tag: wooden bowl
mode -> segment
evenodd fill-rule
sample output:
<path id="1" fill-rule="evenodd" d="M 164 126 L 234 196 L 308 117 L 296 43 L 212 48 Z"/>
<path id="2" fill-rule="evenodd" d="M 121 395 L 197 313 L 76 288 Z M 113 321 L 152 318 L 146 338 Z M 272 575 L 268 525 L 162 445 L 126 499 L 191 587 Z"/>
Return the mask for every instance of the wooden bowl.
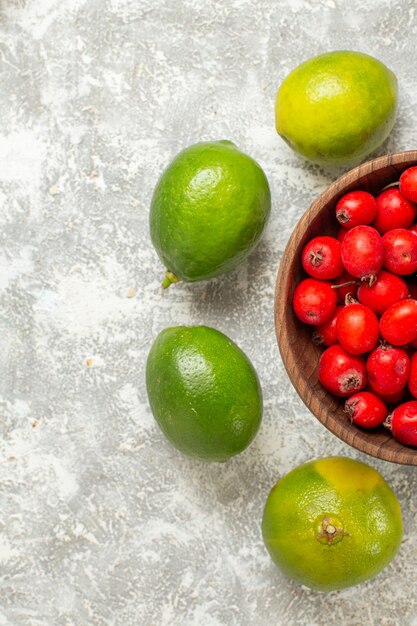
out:
<path id="1" fill-rule="evenodd" d="M 318 380 L 317 372 L 319 359 L 324 349 L 312 342 L 312 328 L 300 322 L 293 313 L 292 300 L 295 287 L 305 275 L 301 263 L 301 252 L 305 244 L 313 237 L 325 234 L 334 235 L 339 228 L 335 215 L 335 206 L 339 198 L 348 191 L 358 189 L 377 194 L 384 186 L 397 180 L 402 172 L 409 167 L 417 164 L 417 151 L 407 151 L 384 156 L 367 162 L 351 170 L 338 179 L 325 190 L 303 215 L 293 232 L 282 257 L 277 278 L 275 296 L 275 323 L 276 335 L 282 359 L 291 381 L 303 401 L 319 421 L 338 437 L 355 448 L 378 458 L 401 464 L 417 465 L 417 450 L 398 443 L 384 427 L 374 430 L 364 430 L 350 423 L 343 411 L 344 399 L 337 398 L 327 393 Z"/>

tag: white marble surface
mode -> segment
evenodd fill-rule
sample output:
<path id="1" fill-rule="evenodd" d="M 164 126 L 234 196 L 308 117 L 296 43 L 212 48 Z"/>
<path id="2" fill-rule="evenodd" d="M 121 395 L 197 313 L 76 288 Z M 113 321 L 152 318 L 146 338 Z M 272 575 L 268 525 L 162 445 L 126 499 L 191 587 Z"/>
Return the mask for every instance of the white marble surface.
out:
<path id="1" fill-rule="evenodd" d="M 357 49 L 377 56 L 397 74 L 400 91 L 399 117 L 394 131 L 379 153 L 417 147 L 417 73 L 415 59 L 417 24 L 414 0 L 280 0 L 2 0 L 0 4 L 0 202 L 0 412 L 0 626 L 310 626 L 417 625 L 417 585 L 416 470 L 366 458 L 336 439 L 311 416 L 292 389 L 279 358 L 273 327 L 273 292 L 277 267 L 288 237 L 302 212 L 337 174 L 308 164 L 291 153 L 274 131 L 273 106 L 276 89 L 289 70 L 308 57 L 331 49 Z M 309 591 L 284 578 L 273 566 L 261 541 L 260 522 L 265 497 L 275 481 L 298 463 L 328 454 L 342 454 L 368 461 L 382 472 L 398 493 L 404 513 L 404 541 L 397 560 L 373 581 L 358 587 L 325 595 Z M 192 286 L 176 285 L 164 293 L 160 287 L 162 269 L 148 238 L 148 211 L 152 190 L 162 169 L 179 149 L 201 139 L 231 139 L 260 162 L 269 178 L 273 196 L 272 216 L 261 246 L 239 270 L 216 281 Z M 211 324 L 229 335 L 248 353 L 259 373 L 265 397 L 264 422 L 252 447 L 225 465 L 205 465 L 180 456 L 165 440 L 153 421 L 146 399 L 143 368 L 152 339 L 165 326 L 184 323 Z"/>

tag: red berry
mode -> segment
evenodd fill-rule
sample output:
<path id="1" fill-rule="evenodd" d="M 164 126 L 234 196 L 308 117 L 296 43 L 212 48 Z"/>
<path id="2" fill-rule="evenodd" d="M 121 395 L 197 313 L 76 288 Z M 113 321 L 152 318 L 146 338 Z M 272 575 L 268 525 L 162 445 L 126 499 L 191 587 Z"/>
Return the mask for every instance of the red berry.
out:
<path id="1" fill-rule="evenodd" d="M 379 393 L 377 394 L 384 403 L 388 405 L 396 405 L 404 401 L 408 394 L 406 386 L 396 392 L 391 394 L 383 394 Z"/>
<path id="2" fill-rule="evenodd" d="M 406 386 L 410 369 L 410 361 L 408 355 L 404 350 L 388 345 L 381 345 L 374 349 L 369 356 L 366 363 L 366 368 L 370 386 L 373 391 L 378 394 L 387 395 L 396 393 Z"/>
<path id="3" fill-rule="evenodd" d="M 300 282 L 295 289 L 293 300 L 293 305 L 295 313 L 300 320 L 305 323 L 315 325 L 322 324 L 330 318 L 336 309 L 337 297 L 335 292 L 330 283 L 311 278 L 307 278 Z"/>
<path id="4" fill-rule="evenodd" d="M 409 275 L 417 270 L 417 235 L 408 229 L 402 228 L 397 228 L 390 231 L 383 235 L 382 239 L 384 248 L 384 265 L 386 269 L 397 274 L 404 275 Z"/>
<path id="5" fill-rule="evenodd" d="M 357 297 L 360 302 L 373 310 L 376 314 L 381 315 L 393 304 L 408 297 L 408 288 L 406 283 L 402 278 L 382 269 L 373 285 L 369 285 L 362 283 L 359 288 L 357 293 Z"/>
<path id="6" fill-rule="evenodd" d="M 408 228 L 413 222 L 417 213 L 417 207 L 404 197 L 400 192 L 398 188 L 389 188 L 384 191 L 376 198 L 377 212 L 376 216 L 373 222 L 373 226 L 382 234 L 387 232 L 392 229 L 401 228 Z"/>
<path id="7" fill-rule="evenodd" d="M 347 295 L 350 294 L 354 299 L 357 293 L 359 284 L 358 279 L 350 274 L 345 270 L 334 282 L 336 292 L 338 301 L 344 304 Z"/>
<path id="8" fill-rule="evenodd" d="M 407 280 L 408 293 L 408 297 L 417 300 L 417 284 L 414 280 L 410 280 L 410 277 L 408 277 Z"/>
<path id="9" fill-rule="evenodd" d="M 417 166 L 413 166 L 404 171 L 400 177 L 399 184 L 399 188 L 402 195 L 408 200 L 413 202 L 417 202 Z"/>
<path id="10" fill-rule="evenodd" d="M 410 342 L 409 341 L 408 347 L 412 349 L 413 350 L 417 350 L 417 336 L 415 339 Z"/>
<path id="11" fill-rule="evenodd" d="M 408 383 L 408 387 L 411 395 L 417 398 L 417 352 L 414 352 L 411 357 L 410 362 L 410 371 Z"/>
<path id="12" fill-rule="evenodd" d="M 329 346 L 333 345 L 337 343 L 337 338 L 336 323 L 338 312 L 344 308 L 341 306 L 337 306 L 334 313 L 327 321 L 320 325 L 316 327 L 313 336 L 313 341 L 317 344 L 322 345 Z"/>
<path id="13" fill-rule="evenodd" d="M 380 320 L 380 331 L 383 338 L 389 343 L 395 346 L 403 346 L 412 341 L 417 337 L 417 301 L 413 299 L 405 299 L 390 306 L 383 314 Z"/>
<path id="14" fill-rule="evenodd" d="M 374 428 L 380 426 L 384 421 L 388 414 L 388 409 L 386 405 L 379 397 L 372 393 L 365 391 L 361 391 L 347 399 L 345 403 L 344 411 L 349 417 L 352 423 L 365 428 Z"/>
<path id="15" fill-rule="evenodd" d="M 319 363 L 318 376 L 320 382 L 326 390 L 339 397 L 345 397 L 349 396 L 365 387 L 367 380 L 365 362 L 361 356 L 356 356 L 348 354 L 342 347 L 337 344 L 326 349 L 321 356 Z"/>
<path id="16" fill-rule="evenodd" d="M 412 446 L 417 446 L 417 401 L 414 400 L 401 404 L 395 408 L 384 424 L 391 430 L 393 436 L 402 444 Z"/>
<path id="17" fill-rule="evenodd" d="M 338 231 L 337 232 L 336 236 L 339 241 L 342 242 L 347 232 L 347 229 L 340 227 Z"/>
<path id="18" fill-rule="evenodd" d="M 301 256 L 302 264 L 305 272 L 314 278 L 326 280 L 335 278 L 343 272 L 343 267 L 341 259 L 341 243 L 336 238 L 327 236 L 320 236 L 314 238 L 305 245 Z"/>
<path id="19" fill-rule="evenodd" d="M 372 284 L 382 267 L 384 250 L 382 239 L 378 232 L 370 226 L 364 225 L 359 225 L 348 231 L 342 243 L 341 250 L 342 261 L 345 268 L 352 275 Z"/>
<path id="20" fill-rule="evenodd" d="M 378 342 L 379 334 L 379 324 L 378 319 L 375 314 L 370 308 L 359 303 L 354 302 L 346 305 L 338 314 L 336 324 L 338 342 L 348 352 L 355 355 L 364 353 L 373 349 Z"/>
<path id="21" fill-rule="evenodd" d="M 375 218 L 377 211 L 377 207 L 375 199 L 370 193 L 362 191 L 352 191 L 341 197 L 336 206 L 336 217 L 340 224 L 346 229 L 350 229 L 358 225 L 365 225 L 370 223 Z"/>

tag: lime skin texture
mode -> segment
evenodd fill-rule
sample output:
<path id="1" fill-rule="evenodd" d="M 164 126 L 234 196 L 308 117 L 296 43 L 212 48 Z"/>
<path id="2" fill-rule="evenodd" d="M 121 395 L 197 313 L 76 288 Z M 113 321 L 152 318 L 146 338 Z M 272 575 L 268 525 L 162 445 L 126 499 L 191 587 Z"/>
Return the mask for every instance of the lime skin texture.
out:
<path id="1" fill-rule="evenodd" d="M 235 343 L 218 330 L 204 326 L 178 326 L 165 329 L 156 338 L 151 348 L 146 365 L 146 383 L 149 402 L 155 419 L 166 436 L 177 449 L 190 456 L 201 460 L 222 462 L 241 452 L 251 443 L 260 425 L 262 414 L 262 394 L 258 377 L 250 361 Z"/>
<path id="2" fill-rule="evenodd" d="M 263 515 L 262 531 L 265 544 L 275 564 L 289 577 L 311 588 L 322 591 L 330 591 L 355 585 L 375 576 L 393 559 L 399 548 L 402 536 L 402 521 L 399 503 L 394 493 L 379 473 L 365 463 L 341 457 L 329 457 L 305 463 L 291 471 L 276 484 L 268 496 Z"/>
<path id="3" fill-rule="evenodd" d="M 243 153 L 230 141 L 217 141 L 197 143 L 185 149 L 176 156 L 163 173 L 156 186 L 151 203 L 150 216 L 150 233 L 152 242 L 162 262 L 168 270 L 168 279 L 163 286 L 179 281 L 194 282 L 212 278 L 235 269 L 258 243 L 269 216 L 271 203 L 269 184 L 261 167 L 250 157 Z"/>
<path id="4" fill-rule="evenodd" d="M 355 51 L 336 51 L 311 58 L 297 67 L 286 77 L 277 93 L 275 109 L 276 117 L 276 128 L 279 134 L 297 153 L 314 162 L 324 165 L 350 165 L 362 160 L 378 147 L 388 136 L 394 124 L 397 106 L 397 80 L 393 72 L 372 56 Z"/>

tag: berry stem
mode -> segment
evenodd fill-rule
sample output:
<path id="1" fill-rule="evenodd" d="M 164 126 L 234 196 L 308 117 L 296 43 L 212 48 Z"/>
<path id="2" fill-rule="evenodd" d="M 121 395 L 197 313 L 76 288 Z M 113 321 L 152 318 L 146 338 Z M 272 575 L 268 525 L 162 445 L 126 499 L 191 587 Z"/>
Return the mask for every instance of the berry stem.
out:
<path id="1" fill-rule="evenodd" d="M 381 192 L 385 190 L 391 188 L 400 186 L 399 185 L 399 181 L 395 181 L 395 182 L 389 184 L 382 188 Z"/>
<path id="2" fill-rule="evenodd" d="M 386 428 L 390 430 L 392 429 L 392 413 L 390 413 L 385 420 L 382 425 Z"/>
<path id="3" fill-rule="evenodd" d="M 347 293 L 345 297 L 345 305 L 354 304 L 358 303 L 358 300 L 353 297 L 351 293 Z"/>
<path id="4" fill-rule="evenodd" d="M 336 215 L 338 221 L 342 224 L 347 223 L 349 220 L 350 219 L 348 214 L 343 210 L 337 212 Z"/>
<path id="5" fill-rule="evenodd" d="M 355 406 L 357 405 L 358 401 L 357 399 L 350 402 L 351 403 L 346 403 L 343 410 L 349 419 L 352 424 L 355 411 Z"/>
<path id="6" fill-rule="evenodd" d="M 342 287 L 350 285 L 360 285 L 361 283 L 357 281 L 355 281 L 351 280 L 353 281 L 349 281 L 339 284 L 335 285 L 331 285 L 332 290 L 333 289 L 336 289 Z"/>
<path id="7" fill-rule="evenodd" d="M 310 261 L 314 267 L 316 267 L 320 265 L 323 261 L 323 257 L 321 253 L 322 252 L 321 250 L 317 250 L 317 252 L 311 252 L 310 255 Z"/>
<path id="8" fill-rule="evenodd" d="M 321 334 L 317 332 L 313 332 L 312 337 L 313 343 L 315 343 L 317 345 L 322 345 L 324 342 L 323 338 Z"/>
<path id="9" fill-rule="evenodd" d="M 361 278 L 361 281 L 365 283 L 370 287 L 375 283 L 377 279 L 377 275 L 375 274 L 369 274 L 371 275 L 366 275 Z"/>

